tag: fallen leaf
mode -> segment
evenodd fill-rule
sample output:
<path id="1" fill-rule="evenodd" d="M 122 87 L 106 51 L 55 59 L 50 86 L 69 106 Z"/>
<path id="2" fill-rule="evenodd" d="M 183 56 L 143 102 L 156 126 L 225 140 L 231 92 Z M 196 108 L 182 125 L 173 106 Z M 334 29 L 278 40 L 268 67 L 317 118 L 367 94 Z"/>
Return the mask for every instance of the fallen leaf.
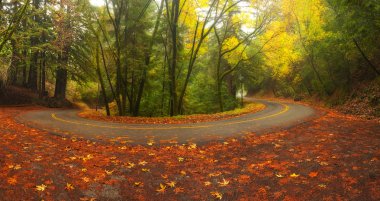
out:
<path id="1" fill-rule="evenodd" d="M 290 175 L 290 177 L 295 178 L 299 177 L 301 175 L 294 173 Z"/>
<path id="2" fill-rule="evenodd" d="M 128 162 L 128 166 L 125 166 L 130 169 L 134 167 L 136 165 L 134 163 Z"/>
<path id="3" fill-rule="evenodd" d="M 87 177 L 83 177 L 82 180 L 86 183 L 87 183 L 91 180 Z"/>
<path id="4" fill-rule="evenodd" d="M 37 185 L 36 188 L 37 191 L 44 191 L 45 190 L 47 186 L 43 184 L 39 185 Z"/>
<path id="5" fill-rule="evenodd" d="M 284 176 L 280 174 L 276 174 L 275 173 L 276 177 L 280 178 L 284 177 Z"/>
<path id="6" fill-rule="evenodd" d="M 176 194 L 183 192 L 184 192 L 184 188 L 178 187 L 177 187 L 172 191 Z"/>
<path id="7" fill-rule="evenodd" d="M 171 182 L 166 183 L 169 187 L 174 188 L 176 184 L 176 182 L 175 181 L 171 181 Z"/>
<path id="8" fill-rule="evenodd" d="M 216 177 L 221 175 L 221 173 L 219 172 L 215 173 L 211 173 L 207 175 L 210 177 Z"/>
<path id="9" fill-rule="evenodd" d="M 150 169 L 146 168 L 145 168 L 140 169 L 144 172 L 150 172 Z"/>
<path id="10" fill-rule="evenodd" d="M 143 182 L 134 182 L 134 186 L 138 187 L 142 187 L 143 186 Z"/>
<path id="11" fill-rule="evenodd" d="M 309 177 L 313 178 L 317 176 L 318 176 L 318 172 L 310 172 L 309 175 Z"/>
<path id="12" fill-rule="evenodd" d="M 156 189 L 157 192 L 161 194 L 164 194 L 166 191 L 167 186 L 163 184 L 160 184 L 160 188 Z"/>
<path id="13" fill-rule="evenodd" d="M 69 191 L 74 190 L 74 186 L 71 184 L 70 183 L 66 183 L 65 189 Z"/>
<path id="14" fill-rule="evenodd" d="M 221 193 L 219 192 L 214 191 L 209 193 L 217 199 L 221 200 L 223 198 Z"/>
<path id="15" fill-rule="evenodd" d="M 142 161 L 138 163 L 139 165 L 144 166 L 148 163 L 146 161 Z"/>
<path id="16" fill-rule="evenodd" d="M 205 181 L 207 182 L 204 182 L 205 187 L 206 186 L 210 186 L 212 183 L 209 181 Z"/>
<path id="17" fill-rule="evenodd" d="M 114 171 L 115 170 L 105 170 L 105 171 L 107 175 L 112 175 Z"/>
<path id="18" fill-rule="evenodd" d="M 161 176 L 163 179 L 167 179 L 168 177 L 169 176 L 165 174 L 161 174 Z"/>
<path id="19" fill-rule="evenodd" d="M 192 150 L 190 149 L 196 149 L 197 147 L 197 145 L 195 143 L 191 143 L 188 148 L 188 149 Z"/>
<path id="20" fill-rule="evenodd" d="M 7 183 L 11 185 L 13 185 L 17 184 L 17 179 L 15 177 L 11 177 L 7 179 Z"/>
<path id="21" fill-rule="evenodd" d="M 231 182 L 223 178 L 223 181 L 222 182 L 218 182 L 220 186 L 224 187 L 225 186 L 226 186 Z"/>

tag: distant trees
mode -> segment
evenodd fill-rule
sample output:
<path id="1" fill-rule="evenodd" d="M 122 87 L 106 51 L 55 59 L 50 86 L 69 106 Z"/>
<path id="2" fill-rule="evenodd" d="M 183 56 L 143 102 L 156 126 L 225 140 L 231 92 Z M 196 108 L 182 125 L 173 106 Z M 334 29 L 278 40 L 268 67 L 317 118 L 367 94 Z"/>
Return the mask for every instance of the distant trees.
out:
<path id="1" fill-rule="evenodd" d="M 342 101 L 345 94 L 349 94 L 355 83 L 364 80 L 370 80 L 379 76 L 379 60 L 375 55 L 379 54 L 380 41 L 378 37 L 379 31 L 379 4 L 374 1 L 363 2 L 344 0 L 314 0 L 308 1 L 298 0 L 294 1 L 282 0 L 278 16 L 267 31 L 261 37 L 262 43 L 276 31 L 280 33 L 277 37 L 268 44 L 262 55 L 263 59 L 261 77 L 264 77 L 262 84 L 274 91 L 275 95 L 292 96 L 310 96 L 317 94 L 321 97 L 328 97 L 334 94 Z"/>

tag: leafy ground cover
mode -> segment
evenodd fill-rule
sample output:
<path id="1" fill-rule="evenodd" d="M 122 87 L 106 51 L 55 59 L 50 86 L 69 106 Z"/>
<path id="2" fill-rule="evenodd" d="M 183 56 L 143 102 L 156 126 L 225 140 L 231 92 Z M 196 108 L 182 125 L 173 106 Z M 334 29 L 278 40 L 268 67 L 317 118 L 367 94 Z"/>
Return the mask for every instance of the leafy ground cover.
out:
<path id="1" fill-rule="evenodd" d="M 227 119 L 240 116 L 245 114 L 258 112 L 264 109 L 266 105 L 259 103 L 249 103 L 244 107 L 229 111 L 219 113 L 209 114 L 182 115 L 173 117 L 141 117 L 119 116 L 105 116 L 105 112 L 101 110 L 97 111 L 93 109 L 87 109 L 80 113 L 79 114 L 80 117 L 96 120 L 115 122 L 123 123 L 144 124 L 178 124 L 191 123 L 206 122 L 224 119 Z"/>
<path id="2" fill-rule="evenodd" d="M 252 133 L 239 138 L 229 138 L 222 142 L 214 142 L 203 145 L 191 144 L 181 144 L 145 146 L 131 146 L 121 139 L 117 141 L 113 140 L 91 141 L 74 137 L 52 135 L 46 132 L 27 127 L 16 122 L 13 117 L 22 112 L 41 108 L 0 108 L 0 156 L 0 195 L 3 200 L 173 200 L 380 200 L 380 194 L 380 126 L 378 122 L 363 120 L 329 111 L 324 116 L 289 129 L 258 136 Z"/>

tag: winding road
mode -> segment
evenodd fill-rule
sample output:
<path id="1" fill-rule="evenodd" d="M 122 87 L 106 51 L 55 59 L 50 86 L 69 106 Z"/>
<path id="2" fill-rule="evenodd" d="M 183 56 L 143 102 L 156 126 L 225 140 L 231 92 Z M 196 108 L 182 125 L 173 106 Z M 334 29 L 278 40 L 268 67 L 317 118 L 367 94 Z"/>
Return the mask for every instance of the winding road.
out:
<path id="1" fill-rule="evenodd" d="M 264 100 L 258 100 L 248 99 L 265 104 L 266 108 L 260 112 L 244 115 L 234 118 L 210 122 L 195 123 L 189 124 L 136 124 L 114 123 L 85 119 L 77 116 L 78 110 L 64 110 L 52 109 L 33 111 L 22 114 L 15 118 L 20 122 L 32 127 L 44 130 L 54 134 L 63 135 L 68 135 L 90 139 L 112 139 L 123 140 L 133 144 L 145 144 L 148 142 L 170 143 L 171 142 L 185 143 L 189 142 L 200 143 L 215 140 L 220 140 L 224 138 L 242 135 L 248 132 L 253 132 L 260 134 L 271 131 L 288 128 L 306 121 L 316 115 L 316 111 L 309 107 L 297 104 L 276 102 Z"/>

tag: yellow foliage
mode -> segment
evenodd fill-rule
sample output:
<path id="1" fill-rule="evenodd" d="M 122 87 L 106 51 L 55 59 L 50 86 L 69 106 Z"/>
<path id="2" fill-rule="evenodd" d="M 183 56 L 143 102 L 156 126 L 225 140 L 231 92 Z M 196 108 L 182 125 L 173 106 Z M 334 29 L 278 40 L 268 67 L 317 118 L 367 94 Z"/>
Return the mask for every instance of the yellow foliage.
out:
<path id="1" fill-rule="evenodd" d="M 238 48 L 234 49 L 240 42 L 239 39 L 234 36 L 231 37 L 226 39 L 222 45 L 222 52 L 224 52 L 229 51 L 224 57 L 230 65 L 234 65 L 238 63 L 241 59 L 246 59 L 247 57 L 246 53 L 244 49 L 244 45 L 242 43 Z M 229 50 L 234 50 L 232 51 Z"/>

